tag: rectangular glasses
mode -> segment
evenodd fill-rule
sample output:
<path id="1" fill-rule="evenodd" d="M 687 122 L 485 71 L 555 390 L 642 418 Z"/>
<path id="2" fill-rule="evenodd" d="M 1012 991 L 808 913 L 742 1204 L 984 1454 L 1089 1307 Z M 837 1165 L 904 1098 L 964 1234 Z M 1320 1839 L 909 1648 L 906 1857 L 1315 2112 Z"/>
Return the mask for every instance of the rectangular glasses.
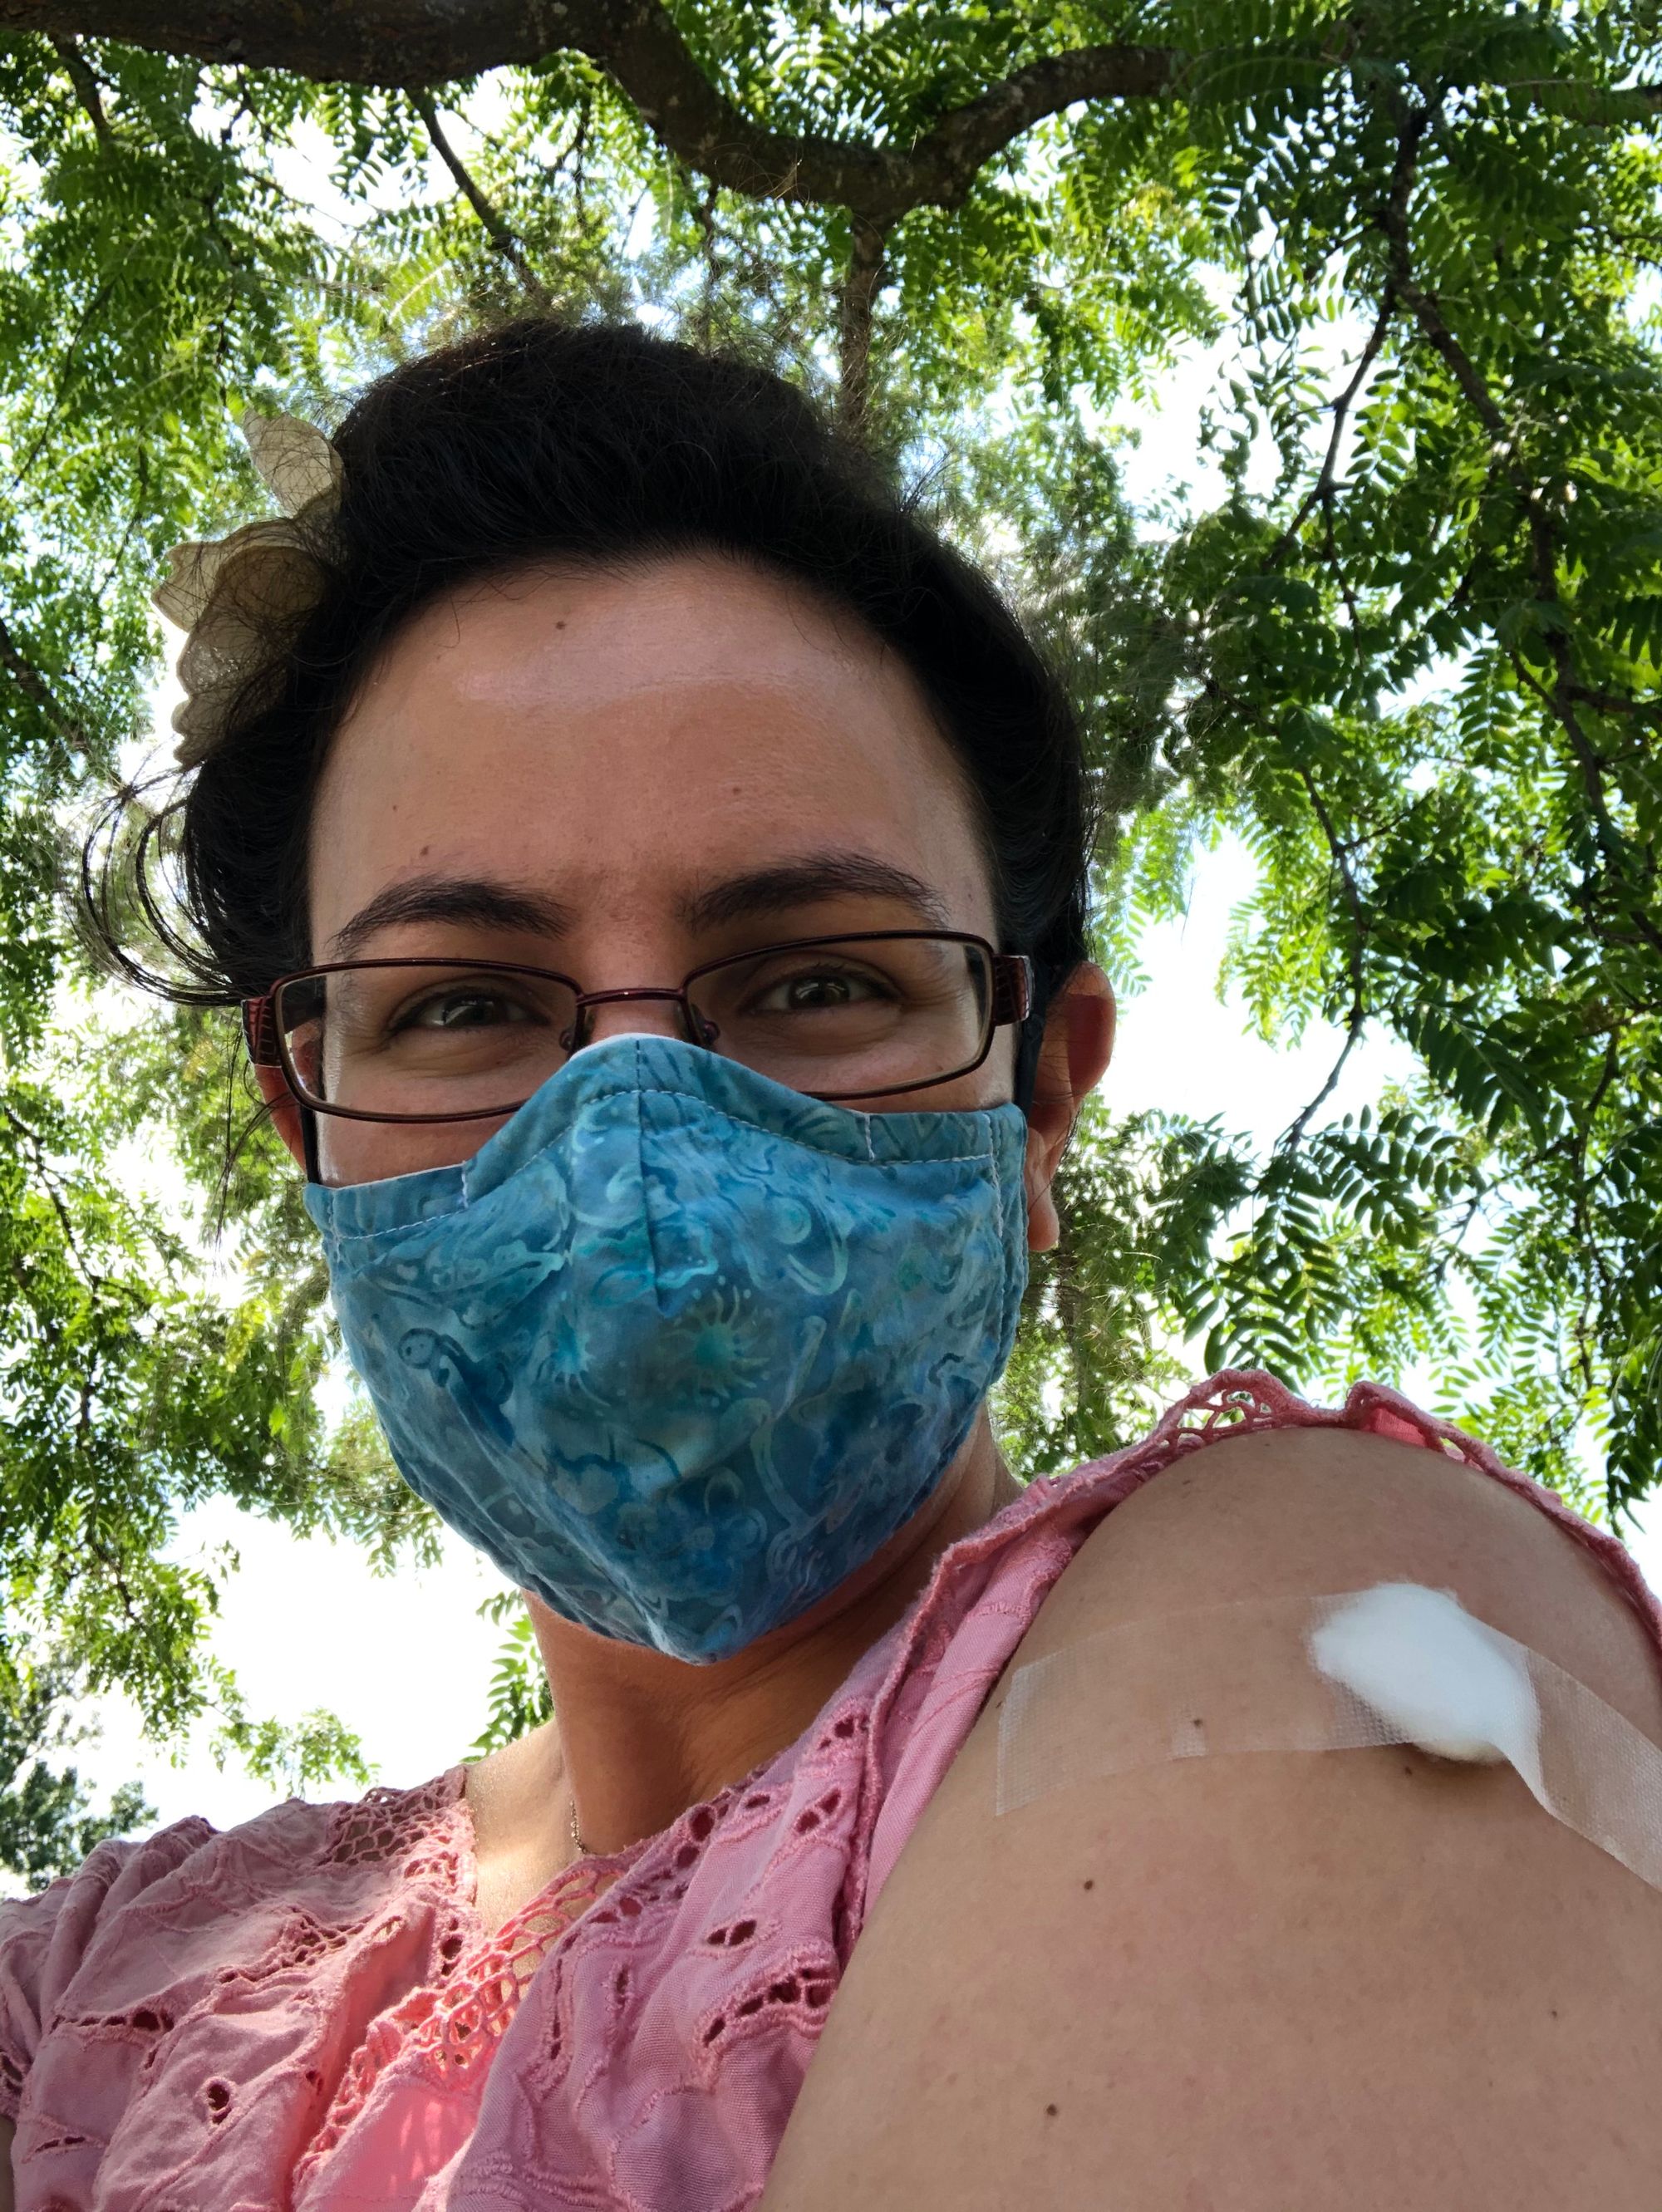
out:
<path id="1" fill-rule="evenodd" d="M 612 1001 L 663 1000 L 676 1005 L 683 1039 L 734 1060 L 787 1086 L 831 1102 L 893 1095 L 941 1085 L 980 1066 L 999 1027 L 1025 1019 L 1032 1004 L 1032 963 L 967 933 L 900 931 L 801 939 L 708 963 L 690 973 L 679 988 L 642 987 L 586 994 L 573 978 L 538 967 L 493 961 L 368 959 L 323 965 L 280 979 L 265 995 L 244 1002 L 245 1032 L 255 1062 L 281 1066 L 296 1099 L 320 1112 L 375 1121 L 436 1121 L 498 1116 L 514 1110 L 591 1038 L 593 1008 Z"/>

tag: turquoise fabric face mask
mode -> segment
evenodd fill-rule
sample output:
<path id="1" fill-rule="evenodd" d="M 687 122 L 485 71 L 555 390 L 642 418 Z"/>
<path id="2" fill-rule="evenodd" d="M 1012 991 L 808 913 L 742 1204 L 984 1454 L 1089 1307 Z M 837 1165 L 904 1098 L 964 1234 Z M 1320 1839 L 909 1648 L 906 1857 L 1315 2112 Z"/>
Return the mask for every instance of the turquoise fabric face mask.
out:
<path id="1" fill-rule="evenodd" d="M 707 1051 L 672 1038 L 631 1034 L 576 1053 L 472 1158 L 458 1165 L 342 1188 L 308 1185 L 306 1202 L 322 1234 L 341 1330 L 405 1479 L 441 1516 L 557 1613 L 600 1632 L 696 1662 L 721 1659 L 807 1609 L 874 1555 L 939 1482 L 1009 1355 L 1026 1277 L 1025 1117 L 1018 1108 L 872 1114 L 815 1101 Z"/>

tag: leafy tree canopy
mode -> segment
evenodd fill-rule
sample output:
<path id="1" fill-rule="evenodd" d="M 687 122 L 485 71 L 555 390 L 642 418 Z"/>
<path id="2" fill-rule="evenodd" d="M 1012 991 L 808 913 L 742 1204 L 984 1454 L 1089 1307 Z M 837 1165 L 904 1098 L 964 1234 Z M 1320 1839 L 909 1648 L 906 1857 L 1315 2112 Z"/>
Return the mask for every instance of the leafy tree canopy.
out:
<path id="1" fill-rule="evenodd" d="M 38 1669 L 27 1685 L 8 1680 L 0 1703 L 0 1876 L 33 1890 L 75 1869 L 99 1843 L 153 1820 L 155 1814 L 136 1784 L 122 1785 L 103 1814 L 94 1813 L 76 1769 L 48 1763 L 76 1739 L 77 1732 L 62 1708 L 62 1692 L 70 1686 L 49 1669 Z"/>
<path id="2" fill-rule="evenodd" d="M 353 1757 L 326 1715 L 285 1735 L 251 1717 L 206 1654 L 215 1578 L 172 1556 L 180 1513 L 210 1493 L 397 1555 L 432 1538 L 358 1415 L 331 1429 L 314 1394 L 331 1348 L 306 1226 L 261 1133 L 216 1192 L 225 1133 L 249 1117 L 222 1025 L 196 1012 L 142 1021 L 94 986 L 58 885 L 66 843 L 131 765 L 161 642 L 146 599 L 167 547 L 262 509 L 231 411 L 251 399 L 331 420 L 356 382 L 464 319 L 525 303 L 645 314 L 777 362 L 928 486 L 946 526 L 1003 568 L 1078 684 L 1102 803 L 1099 934 L 1119 976 L 1222 833 L 1245 838 L 1261 871 L 1228 963 L 1251 1022 L 1283 1038 L 1318 1016 L 1410 1048 L 1416 1073 L 1359 1117 L 1331 1118 L 1329 1085 L 1268 1151 L 1177 1110 L 1128 1122 L 1093 1108 L 1069 1166 L 1065 1243 L 1038 1272 L 1002 1415 L 1014 1455 L 1036 1470 L 1106 1447 L 1142 1419 L 1175 1336 L 1322 1388 L 1433 1358 L 1451 1409 L 1595 1509 L 1631 1504 L 1662 1463 L 1662 906 L 1657 886 L 1662 609 L 1662 371 L 1657 343 L 1662 46 L 1654 7 L 1553 0 L 485 0 L 462 11 L 423 1 L 259 0 L 208 14 L 171 0 L 0 0 L 4 252 L 0 260 L 0 768 L 7 800 L 0 843 L 0 1573 L 13 1700 L 120 1682 L 162 1736 L 213 1711 L 229 1748 L 301 1779 Z M 1117 474 L 1113 410 L 1154 391 L 1184 341 L 1225 344 L 1206 434 L 1225 496 L 1132 514 Z M 183 1166 L 171 1212 L 128 1170 L 166 1137 Z M 536 1705 L 509 1646 L 491 1727 L 522 1726 Z M 1604 1480 L 1586 1495 L 1576 1439 L 1601 1447 Z M 216 1206 L 230 1243 L 204 1259 L 202 1214 Z"/>

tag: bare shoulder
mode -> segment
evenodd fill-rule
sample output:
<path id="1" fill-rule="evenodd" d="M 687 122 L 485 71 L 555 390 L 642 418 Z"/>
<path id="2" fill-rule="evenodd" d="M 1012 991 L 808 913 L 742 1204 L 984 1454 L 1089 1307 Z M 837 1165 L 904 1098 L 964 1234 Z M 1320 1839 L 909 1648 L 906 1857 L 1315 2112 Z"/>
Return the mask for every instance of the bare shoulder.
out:
<path id="1" fill-rule="evenodd" d="M 1662 1741 L 1662 1686 L 1645 1626 L 1594 1556 L 1526 1499 L 1460 1460 L 1355 1431 L 1304 1429 L 1257 1432 L 1198 1451 L 1145 1486 L 1099 1526 L 1048 1598 L 1016 1663 L 1121 1620 L 1252 1598 L 1314 1595 L 1384 1580 L 1414 1579 L 1454 1589 L 1470 1611 L 1554 1659 Z"/>
<path id="2" fill-rule="evenodd" d="M 1202 2203 L 1238 2212 L 1403 2212 L 1448 2206 L 1539 2212 L 1583 2201 L 1608 2212 L 1652 2212 L 1662 2146 L 1662 1897 L 1541 1810 L 1511 1770 L 1452 1768 L 1399 1749 L 1182 1760 L 1060 1788 L 1013 1813 L 994 1815 L 998 1706 L 1016 1665 L 1124 1622 L 1243 1599 L 1305 1596 L 1400 1578 L 1452 1589 L 1471 1612 L 1553 1659 L 1662 1744 L 1662 1686 L 1647 1628 L 1595 1559 L 1523 1497 L 1439 1454 L 1347 1432 L 1303 1430 L 1233 1439 L 1198 1452 L 1137 1492 L 1093 1533 L 1056 1586 L 907 1847 L 860 1941 L 774 2169 L 765 2212 L 820 2212 L 839 2204 L 977 2212 L 1019 2201 L 1036 2212 L 1099 2201 L 1160 2212 Z"/>

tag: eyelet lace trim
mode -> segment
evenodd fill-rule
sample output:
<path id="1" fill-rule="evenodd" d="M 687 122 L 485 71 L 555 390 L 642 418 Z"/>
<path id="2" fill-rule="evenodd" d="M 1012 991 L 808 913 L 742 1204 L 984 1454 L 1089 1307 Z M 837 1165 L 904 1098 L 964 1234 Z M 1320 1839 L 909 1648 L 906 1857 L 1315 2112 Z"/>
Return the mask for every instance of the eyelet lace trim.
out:
<path id="1" fill-rule="evenodd" d="M 340 1807 L 320 1859 L 326 1865 L 360 1865 L 389 1863 L 409 1852 L 403 1871 L 409 1880 L 428 1875 L 445 1881 L 454 1872 L 456 1852 L 447 1815 L 454 1806 L 456 1793 L 453 1773 L 445 1773 L 415 1789 L 374 1788 L 361 1799 Z"/>
<path id="2" fill-rule="evenodd" d="M 1290 1426 L 1369 1431 L 1464 1459 L 1533 1498 L 1626 1589 L 1653 1637 L 1662 1626 L 1633 1565 L 1604 1537 L 1501 1465 L 1491 1452 L 1377 1386 L 1358 1386 L 1337 1412 L 1306 1407 L 1269 1376 L 1231 1372 L 1189 1394 L 1140 1443 L 1064 1477 L 1048 1479 L 942 1559 L 915 1611 L 865 1654 L 808 1735 L 654 1838 L 613 1858 L 580 1860 L 493 1934 L 484 1931 L 473 1905 L 471 1823 L 458 1769 L 414 1791 L 374 1790 L 356 1805 L 278 1812 L 237 1838 L 155 1843 L 156 1879 L 121 1904 L 129 1927 L 210 1924 L 216 1899 L 232 1913 L 273 1892 L 252 1923 L 259 1938 L 220 1954 L 194 2016 L 226 2013 L 227 2045 L 208 2063 L 175 2032 L 168 1982 L 146 2002 L 129 1978 L 88 1987 L 110 2009 L 73 2015 L 59 2009 L 64 1976 L 24 1996 L 56 2044 L 54 2082 L 100 2083 L 119 2059 L 169 2117 L 168 2145 L 195 2161 L 214 2147 L 225 2201 L 266 2201 L 271 2175 L 256 2111 L 272 2071 L 303 2075 L 306 2149 L 284 2180 L 293 2197 L 414 2205 L 426 2179 L 468 2203 L 664 2205 L 684 2201 L 692 2158 L 700 2203 L 752 2204 L 761 2194 L 782 2123 L 869 1910 L 991 1684 L 1089 1527 L 1160 1470 L 1227 1435 Z M 273 2017 L 311 2014 L 312 2039 L 278 2069 L 242 2026 L 245 1991 L 278 1976 Z M 48 2195 L 99 2162 L 59 2122 Z M 350 1942 L 360 1972 L 342 1978 L 353 2002 L 333 2013 L 324 2003 L 335 1950 Z M 0 2110 L 28 2064 L 15 2024 L 0 2054 Z M 419 1987 L 366 2022 L 365 2009 L 387 2002 L 381 1960 Z M 381 2154 L 431 2156 L 433 2172 L 385 2174 Z M 484 2094 L 491 2067 L 514 2067 L 499 2100 Z M 161 2142 L 146 2103 L 143 2157 Z M 169 2182 L 146 2166 L 149 2193 Z M 86 2124 L 74 2094 L 69 2127 Z"/>
<path id="3" fill-rule="evenodd" d="M 557 1939 L 610 1887 L 630 1855 L 620 1857 L 578 1860 L 470 1954 L 466 1954 L 463 1915 L 454 1914 L 437 1945 L 442 1978 L 423 1986 L 375 2021 L 349 2062 L 320 2128 L 295 2166 L 293 2179 L 296 2195 L 323 2158 L 338 2148 L 367 2104 L 379 2079 L 394 2058 L 422 2065 L 441 2083 L 484 2069 L 517 2010 L 521 1996 Z"/>

